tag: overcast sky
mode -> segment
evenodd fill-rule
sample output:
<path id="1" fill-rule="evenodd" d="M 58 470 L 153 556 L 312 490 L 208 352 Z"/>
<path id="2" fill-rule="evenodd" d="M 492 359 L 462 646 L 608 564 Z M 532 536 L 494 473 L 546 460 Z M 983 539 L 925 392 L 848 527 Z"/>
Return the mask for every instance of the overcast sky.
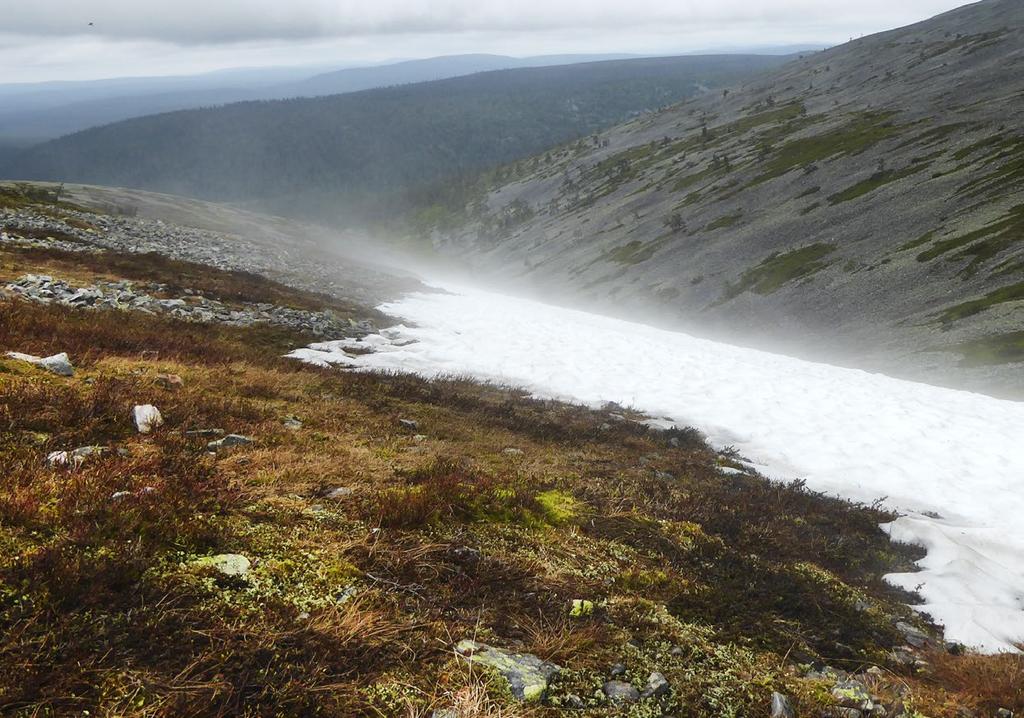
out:
<path id="1" fill-rule="evenodd" d="M 960 0 L 193 0 L 0 0 L 0 83 L 139 75 L 185 74 L 231 67 L 300 64 L 330 65 L 471 52 L 523 55 L 588 52 L 653 54 L 724 48 L 792 44 L 836 44 L 854 37 L 911 23 L 964 4 Z"/>

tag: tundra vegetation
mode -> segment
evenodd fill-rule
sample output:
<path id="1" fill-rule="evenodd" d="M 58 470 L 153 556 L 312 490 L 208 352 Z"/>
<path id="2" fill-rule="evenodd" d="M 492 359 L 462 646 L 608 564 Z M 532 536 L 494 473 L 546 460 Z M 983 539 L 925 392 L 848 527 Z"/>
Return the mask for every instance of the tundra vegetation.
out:
<path id="1" fill-rule="evenodd" d="M 855 505 L 757 476 L 732 452 L 712 449 L 695 430 L 653 431 L 626 407 L 589 408 L 531 398 L 519 390 L 452 377 L 429 381 L 405 375 L 355 373 L 300 364 L 280 356 L 314 338 L 289 329 L 194 323 L 140 313 L 76 308 L 0 298 L 0 348 L 44 356 L 67 351 L 77 368 L 69 378 L 20 361 L 0 358 L 0 710 L 4 715 L 217 716 L 429 716 L 434 710 L 464 717 L 582 715 L 768 716 L 774 690 L 787 695 L 798 715 L 821 715 L 845 699 L 832 670 L 856 674 L 878 699 L 911 715 L 954 716 L 1024 709 L 1024 663 L 1018 655 L 982 656 L 947 651 L 936 637 L 907 653 L 908 626 L 937 635 L 880 576 L 910 567 L 920 551 L 891 543 L 878 525 L 894 517 L 874 506 Z M 146 280 L 290 306 L 327 307 L 333 301 L 261 278 L 105 251 L 90 252 L 77 262 L 12 243 L 0 244 L 0 281 L 37 271 L 68 279 L 134 277 L 145 268 Z M 466 640 L 532 656 L 563 668 L 534 702 L 517 702 L 501 675 L 453 650 Z M 607 702 L 601 689 L 616 664 L 620 680 L 643 686 L 656 671 L 670 686 L 625 707 Z M 131 420 L 134 405 L 158 406 L 164 424 L 142 435 Z M 373 311 L 349 306 L 352 316 L 387 322 Z M 83 447 L 102 447 L 59 460 L 52 454 Z M 773 282 L 785 263 L 756 281 Z M 4 199 L 32 207 L 31 196 Z"/>

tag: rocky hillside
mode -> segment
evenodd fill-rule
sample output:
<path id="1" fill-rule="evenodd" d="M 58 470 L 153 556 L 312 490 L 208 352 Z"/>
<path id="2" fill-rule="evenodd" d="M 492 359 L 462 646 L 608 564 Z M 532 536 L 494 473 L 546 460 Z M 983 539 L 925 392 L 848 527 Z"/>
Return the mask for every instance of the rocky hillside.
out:
<path id="1" fill-rule="evenodd" d="M 667 322 L 763 345 L 795 349 L 804 354 L 961 386 L 1011 394 L 1024 394 L 1024 199 L 1024 5 L 1016 0 L 986 0 L 917 25 L 869 37 L 795 61 L 752 83 L 710 94 L 629 123 L 539 159 L 469 209 L 463 229 L 434 233 L 435 247 L 508 279 L 618 312 L 645 312 Z"/>
<path id="2" fill-rule="evenodd" d="M 614 406 L 592 409 L 528 398 L 516 390 L 459 379 L 434 380 L 313 367 L 281 356 L 320 337 L 358 337 L 389 320 L 349 299 L 345 287 L 298 288 L 249 272 L 132 249 L 162 243 L 176 256 L 201 257 L 215 241 L 225 262 L 265 263 L 270 255 L 258 242 L 153 220 L 116 218 L 24 190 L 0 190 L 0 424 L 0 714 L 7 716 L 265 716 L 511 718 L 574 716 L 684 717 L 1009 718 L 1024 708 L 1021 655 L 977 656 L 949 643 L 880 576 L 911 567 L 920 550 L 891 542 L 879 525 L 893 515 L 757 477 L 731 452 L 716 451 L 694 430 L 654 431 L 636 413 Z"/>

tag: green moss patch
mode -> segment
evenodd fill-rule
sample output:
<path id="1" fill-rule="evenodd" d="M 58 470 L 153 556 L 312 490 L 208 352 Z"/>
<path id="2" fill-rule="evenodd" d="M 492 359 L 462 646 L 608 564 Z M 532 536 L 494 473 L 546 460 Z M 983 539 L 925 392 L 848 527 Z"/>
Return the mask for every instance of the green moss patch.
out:
<path id="1" fill-rule="evenodd" d="M 753 291 L 759 294 L 766 295 L 773 293 L 789 282 L 809 276 L 827 267 L 829 263 L 824 259 L 835 251 L 835 247 L 821 242 L 787 252 L 773 254 L 756 267 L 746 271 L 737 283 L 728 286 L 722 301 L 728 301 L 747 291 Z"/>
<path id="2" fill-rule="evenodd" d="M 938 242 L 929 249 L 917 255 L 918 262 L 926 262 L 951 253 L 951 260 L 971 260 L 959 273 L 966 277 L 973 276 L 984 264 L 1015 244 L 1024 239 L 1024 203 L 1010 210 L 1006 216 L 979 229 Z"/>
<path id="3" fill-rule="evenodd" d="M 972 300 L 958 304 L 943 311 L 939 316 L 939 320 L 945 323 L 951 322 L 973 316 L 999 304 L 1017 301 L 1024 301 L 1024 282 L 998 289 L 978 299 Z"/>
<path id="4" fill-rule="evenodd" d="M 958 353 L 962 356 L 961 363 L 965 366 L 989 366 L 1020 362 L 1024 362 L 1024 330 L 996 335 L 973 341 L 955 345 L 944 351 L 953 351 Z"/>
<path id="5" fill-rule="evenodd" d="M 880 142 L 895 136 L 901 131 L 901 127 L 892 122 L 895 112 L 866 112 L 858 116 L 846 125 L 824 133 L 791 141 L 782 146 L 766 164 L 764 172 L 752 181 L 752 187 L 813 163 L 839 156 L 850 156 L 862 153 Z"/>

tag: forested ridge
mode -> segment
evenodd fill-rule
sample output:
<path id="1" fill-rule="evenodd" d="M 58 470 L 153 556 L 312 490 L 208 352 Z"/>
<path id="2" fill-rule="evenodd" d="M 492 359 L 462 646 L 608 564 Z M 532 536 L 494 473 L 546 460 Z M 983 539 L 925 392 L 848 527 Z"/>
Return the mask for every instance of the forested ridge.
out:
<path id="1" fill-rule="evenodd" d="M 415 190 L 490 167 L 508 163 L 711 88 L 728 85 L 781 62 L 783 58 L 762 56 L 692 56 L 604 62 L 489 72 L 465 77 L 326 97 L 244 103 L 149 116 L 95 128 L 39 145 L 9 162 L 4 175 L 21 179 L 46 179 L 134 187 L 223 201 L 246 202 L 283 213 L 317 213 L 337 219 L 359 208 L 367 212 L 391 212 Z"/>

